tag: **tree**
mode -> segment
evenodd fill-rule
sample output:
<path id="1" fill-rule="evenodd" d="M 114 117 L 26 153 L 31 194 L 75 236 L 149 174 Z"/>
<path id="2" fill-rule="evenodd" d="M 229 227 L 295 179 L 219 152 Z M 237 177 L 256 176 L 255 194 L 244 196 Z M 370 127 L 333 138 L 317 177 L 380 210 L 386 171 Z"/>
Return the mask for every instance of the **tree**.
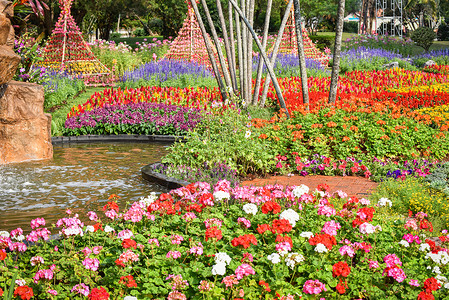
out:
<path id="1" fill-rule="evenodd" d="M 324 0 L 320 1 L 312 0 L 301 0 L 301 12 L 305 22 L 305 26 L 311 34 L 315 34 L 319 28 L 320 23 L 322 23 L 324 19 L 333 20 L 336 18 L 337 3 L 333 0 Z"/>
<path id="2" fill-rule="evenodd" d="M 340 66 L 341 48 L 342 37 L 344 17 L 345 7 L 345 0 L 339 0 L 338 5 L 337 21 L 335 43 L 333 57 L 333 61 L 331 77 L 331 81 L 329 97 L 329 103 L 335 103 L 336 101 L 338 82 Z"/>

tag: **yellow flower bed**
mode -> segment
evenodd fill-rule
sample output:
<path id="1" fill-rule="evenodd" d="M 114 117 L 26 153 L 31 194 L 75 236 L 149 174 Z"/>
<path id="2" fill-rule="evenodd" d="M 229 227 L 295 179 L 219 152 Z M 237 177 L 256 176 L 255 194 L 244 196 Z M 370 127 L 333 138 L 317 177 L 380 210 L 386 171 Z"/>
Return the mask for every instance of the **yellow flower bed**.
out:
<path id="1" fill-rule="evenodd" d="M 444 122 L 449 122 L 449 105 L 443 105 L 439 106 L 431 107 L 427 108 L 423 108 L 416 111 L 421 114 L 426 114 L 430 116 L 432 121 L 433 120 L 438 120 L 438 119 Z"/>
<path id="2" fill-rule="evenodd" d="M 430 91 L 441 92 L 445 92 L 449 93 L 449 83 L 438 83 L 436 84 L 429 85 L 411 86 L 403 87 L 396 89 L 388 89 L 389 92 L 405 93 L 408 92 L 426 92 Z"/>

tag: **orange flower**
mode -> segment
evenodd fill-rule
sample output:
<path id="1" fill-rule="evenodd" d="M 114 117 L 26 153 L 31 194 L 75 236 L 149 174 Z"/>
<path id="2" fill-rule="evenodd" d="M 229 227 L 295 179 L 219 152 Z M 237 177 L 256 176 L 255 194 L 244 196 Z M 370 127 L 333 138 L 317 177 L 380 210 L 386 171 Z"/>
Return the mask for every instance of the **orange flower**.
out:
<path id="1" fill-rule="evenodd" d="M 266 139 L 269 137 L 265 134 L 260 134 L 259 137 L 261 139 Z"/>
<path id="2" fill-rule="evenodd" d="M 273 128 L 273 130 L 277 130 L 276 131 L 280 129 L 280 127 L 276 125 L 274 125 Z"/>
<path id="3" fill-rule="evenodd" d="M 349 139 L 350 141 L 350 138 L 346 136 L 344 136 L 342 140 L 344 142 L 348 141 Z"/>
<path id="4" fill-rule="evenodd" d="M 323 125 L 319 123 L 314 123 L 316 124 L 312 124 L 311 127 L 312 129 L 317 128 L 322 128 L 323 126 Z"/>
<path id="5" fill-rule="evenodd" d="M 386 135 L 384 135 L 380 137 L 382 140 L 389 140 L 390 138 Z"/>
<path id="6" fill-rule="evenodd" d="M 381 120 L 380 120 L 376 122 L 376 124 L 380 125 L 384 125 L 387 123 L 385 121 Z"/>
<path id="7" fill-rule="evenodd" d="M 336 127 L 338 125 L 334 122 L 332 121 L 327 123 L 327 127 L 332 128 L 332 127 Z"/>
<path id="8" fill-rule="evenodd" d="M 357 132 L 358 132 L 358 127 L 354 125 L 353 124 L 350 128 L 350 130 Z"/>

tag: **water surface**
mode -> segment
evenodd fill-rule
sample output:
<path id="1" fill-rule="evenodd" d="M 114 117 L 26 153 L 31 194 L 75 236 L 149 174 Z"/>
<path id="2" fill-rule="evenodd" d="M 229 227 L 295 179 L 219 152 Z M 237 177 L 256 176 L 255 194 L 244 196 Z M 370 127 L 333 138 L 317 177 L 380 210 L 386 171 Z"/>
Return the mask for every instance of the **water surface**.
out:
<path id="1" fill-rule="evenodd" d="M 147 164 L 160 161 L 161 157 L 167 153 L 167 147 L 171 144 L 163 143 L 103 143 L 99 144 L 80 144 L 60 146 L 55 146 L 53 159 L 45 161 L 39 161 L 0 166 L 0 230 L 10 230 L 21 226 L 27 233 L 30 229 L 30 220 L 39 217 L 44 217 L 47 221 L 47 226 L 63 216 L 68 208 L 83 217 L 90 210 L 99 212 L 111 194 L 115 194 L 121 197 L 119 203 L 122 208 L 126 206 L 126 202 L 131 202 L 137 200 L 153 191 L 159 193 L 165 191 L 162 187 L 148 182 L 142 179 L 140 169 Z"/>

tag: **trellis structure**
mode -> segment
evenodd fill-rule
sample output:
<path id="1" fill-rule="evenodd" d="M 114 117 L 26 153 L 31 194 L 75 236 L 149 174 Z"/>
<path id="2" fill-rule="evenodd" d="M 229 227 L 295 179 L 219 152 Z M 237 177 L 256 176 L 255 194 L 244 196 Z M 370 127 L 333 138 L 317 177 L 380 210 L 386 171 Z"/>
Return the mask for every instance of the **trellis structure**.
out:
<path id="1" fill-rule="evenodd" d="M 164 58 L 169 59 L 191 61 L 205 65 L 210 69 L 212 69 L 212 67 L 201 31 L 192 6 L 189 0 L 185 0 L 188 6 L 187 18 L 185 19 L 182 27 L 179 31 L 178 35 L 174 40 Z M 212 47 L 214 55 L 216 61 L 218 61 L 218 56 L 217 51 L 208 34 L 207 36 L 207 40 L 210 46 Z"/>
<path id="2" fill-rule="evenodd" d="M 279 47 L 279 54 L 298 54 L 298 50 L 296 34 L 295 20 L 292 8 L 282 37 L 282 41 Z M 305 29 L 302 27 L 302 32 L 304 47 L 304 53 L 306 58 L 310 58 L 318 61 L 327 66 L 329 59 L 330 58 L 318 49 L 309 37 Z M 273 47 L 269 51 L 271 54 Z"/>
<path id="3" fill-rule="evenodd" d="M 87 85 L 107 85 L 111 83 L 112 79 L 111 71 L 103 64 L 98 60 L 85 41 L 79 28 L 71 15 L 71 10 L 72 0 L 59 0 L 60 5 L 62 10 L 54 30 L 41 54 L 42 60 L 35 65 L 48 68 L 60 72 L 65 72 L 71 76 L 83 78 Z"/>

